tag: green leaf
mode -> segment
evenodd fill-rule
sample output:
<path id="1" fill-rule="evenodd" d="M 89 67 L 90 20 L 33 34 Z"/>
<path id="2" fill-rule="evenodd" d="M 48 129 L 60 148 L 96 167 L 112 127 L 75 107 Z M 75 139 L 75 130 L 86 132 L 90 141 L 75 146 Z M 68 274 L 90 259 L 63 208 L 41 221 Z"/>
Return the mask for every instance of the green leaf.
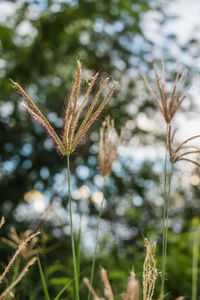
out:
<path id="1" fill-rule="evenodd" d="M 55 300 L 59 300 L 61 295 L 62 295 L 65 290 L 70 286 L 73 281 L 72 279 L 58 294 L 54 299 Z"/>
<path id="2" fill-rule="evenodd" d="M 70 279 L 65 277 L 61 277 L 59 278 L 54 278 L 50 279 L 49 283 L 53 285 L 65 285 L 69 283 Z"/>
<path id="3" fill-rule="evenodd" d="M 49 277 L 50 277 L 55 273 L 59 271 L 65 271 L 65 267 L 61 264 L 56 264 L 54 265 L 53 265 L 49 267 L 48 268 L 46 273 L 48 278 Z"/>

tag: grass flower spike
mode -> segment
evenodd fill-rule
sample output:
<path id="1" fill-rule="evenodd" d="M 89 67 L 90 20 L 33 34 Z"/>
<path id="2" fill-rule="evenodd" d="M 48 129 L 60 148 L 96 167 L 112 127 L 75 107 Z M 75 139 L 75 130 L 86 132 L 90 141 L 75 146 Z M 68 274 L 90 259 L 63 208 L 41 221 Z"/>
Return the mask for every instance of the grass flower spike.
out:
<path id="1" fill-rule="evenodd" d="M 77 74 L 72 87 L 71 93 L 70 93 L 65 112 L 63 130 L 62 139 L 60 139 L 54 129 L 40 110 L 37 106 L 20 85 L 19 83 L 12 81 L 12 82 L 20 94 L 24 99 L 28 105 L 24 104 L 23 105 L 28 113 L 42 126 L 52 140 L 56 149 L 61 155 L 65 156 L 69 156 L 76 148 L 80 143 L 87 132 L 93 123 L 97 118 L 111 97 L 115 89 L 116 89 L 117 83 L 114 84 L 108 93 L 102 101 L 97 105 L 102 92 L 109 82 L 109 78 L 106 78 L 101 85 L 93 100 L 89 106 L 85 115 L 81 123 L 80 120 L 81 117 L 89 96 L 91 92 L 99 73 L 96 73 L 90 80 L 89 84 L 82 101 L 79 105 L 79 96 L 81 88 L 82 74 L 82 69 L 81 65 L 79 61 L 77 61 Z"/>
<path id="2" fill-rule="evenodd" d="M 114 122 L 115 121 L 108 116 L 104 122 L 103 121 L 102 126 L 100 130 L 99 151 L 98 158 L 98 164 L 100 171 L 101 175 L 105 178 L 110 175 L 112 168 L 112 167 L 114 161 L 117 157 L 118 148 L 122 140 L 123 135 L 124 131 L 125 128 L 123 126 L 121 129 L 120 135 L 117 141 L 116 140 L 114 136 L 116 133 Z"/>
<path id="3" fill-rule="evenodd" d="M 200 167 L 200 163 L 195 160 L 189 158 L 186 156 L 193 154 L 200 154 L 200 148 L 196 146 L 192 145 L 188 145 L 188 141 L 189 142 L 198 138 L 200 138 L 200 135 L 196 135 L 189 138 L 183 141 L 177 148 L 173 149 L 173 145 L 175 134 L 177 130 L 172 131 L 171 126 L 170 124 L 169 128 L 168 137 L 168 142 L 169 158 L 171 163 L 173 164 L 179 161 L 187 161 L 192 163 L 199 167 Z"/>
<path id="4" fill-rule="evenodd" d="M 165 69 L 165 64 L 163 59 L 162 62 L 162 72 L 161 79 L 159 79 L 159 77 L 156 63 L 157 62 L 153 61 L 154 69 L 156 84 L 158 90 L 159 96 L 156 95 L 151 87 L 147 78 L 144 74 L 143 78 L 156 104 L 163 116 L 167 124 L 170 124 L 175 114 L 178 110 L 186 97 L 187 96 L 183 94 L 183 89 L 187 74 L 187 70 L 185 67 L 181 75 L 179 69 L 177 72 L 173 88 L 170 97 L 168 94 L 166 86 Z"/>
<path id="5" fill-rule="evenodd" d="M 109 78 L 105 79 L 88 107 L 86 112 L 82 121 L 80 120 L 84 109 L 88 101 L 88 99 L 99 73 L 90 78 L 89 83 L 84 96 L 79 99 L 82 79 L 82 68 L 80 62 L 77 60 L 77 72 L 76 77 L 73 83 L 72 88 L 65 110 L 62 137 L 60 138 L 57 134 L 54 129 L 37 106 L 18 83 L 12 81 L 12 82 L 28 105 L 23 104 L 28 113 L 42 126 L 52 140 L 57 151 L 62 155 L 67 157 L 68 190 L 69 203 L 70 225 L 71 242 L 72 250 L 74 272 L 75 284 L 75 296 L 76 300 L 80 300 L 79 293 L 79 286 L 78 263 L 75 244 L 74 240 L 72 210 L 70 174 L 70 156 L 81 142 L 87 132 L 93 123 L 98 117 L 116 89 L 117 83 L 115 83 L 102 101 L 99 100 L 105 87 L 108 86 Z M 48 293 L 44 283 L 44 290 L 47 295 Z"/>
<path id="6" fill-rule="evenodd" d="M 144 243 L 145 241 L 146 253 L 146 257 L 144 262 L 143 271 L 143 299 L 146 300 L 152 300 L 152 299 L 154 292 L 155 286 L 155 282 L 157 278 L 158 274 L 155 257 L 156 244 L 155 242 L 151 245 L 147 239 L 145 237 Z"/>
<path id="7" fill-rule="evenodd" d="M 102 126 L 100 130 L 99 150 L 98 157 L 98 165 L 100 172 L 104 179 L 103 188 L 103 196 L 104 194 L 104 185 L 106 177 L 110 175 L 112 168 L 113 163 L 117 156 L 118 148 L 121 142 L 125 128 L 123 126 L 121 129 L 120 135 L 116 141 L 115 135 L 117 135 L 115 128 L 114 121 L 112 118 L 111 120 L 109 115 L 104 122 L 103 120 Z M 104 195 L 102 200 L 99 212 L 97 225 L 96 234 L 95 249 L 93 258 L 91 274 L 90 280 L 91 286 L 93 283 L 93 281 L 95 266 L 97 252 L 100 223 L 102 212 L 104 200 Z M 91 291 L 89 289 L 88 300 L 90 300 L 90 295 Z"/>
<path id="8" fill-rule="evenodd" d="M 14 254 L 5 268 L 3 272 L 0 276 L 0 284 L 3 285 L 5 281 L 6 283 L 7 281 L 6 287 L 0 294 L 0 300 L 4 300 L 8 298 L 8 296 L 10 296 L 9 298 L 16 298 L 12 291 L 14 287 L 18 284 L 25 275 L 31 266 L 35 263 L 36 259 L 36 257 L 32 257 L 21 271 L 19 274 L 15 274 L 17 275 L 14 281 L 9 282 L 6 278 L 9 272 L 10 272 L 14 265 L 17 259 L 20 254 L 40 233 L 38 230 L 36 233 L 31 234 L 27 234 L 25 239 L 20 241 L 18 245 L 17 249 Z M 3 216 L 0 221 L 0 228 L 2 227 L 5 222 L 5 218 Z"/>
<path id="9" fill-rule="evenodd" d="M 30 230 L 26 230 L 25 232 L 21 232 L 20 234 L 17 233 L 15 227 L 11 227 L 10 232 L 8 235 L 9 239 L 3 237 L 2 240 L 5 243 L 15 249 L 19 248 L 18 247 L 21 243 L 24 240 L 32 234 L 32 231 Z M 22 258 L 25 260 L 29 258 L 42 252 L 42 249 L 38 248 L 34 248 L 39 239 L 37 235 L 31 239 L 31 240 L 21 251 L 20 253 Z"/>

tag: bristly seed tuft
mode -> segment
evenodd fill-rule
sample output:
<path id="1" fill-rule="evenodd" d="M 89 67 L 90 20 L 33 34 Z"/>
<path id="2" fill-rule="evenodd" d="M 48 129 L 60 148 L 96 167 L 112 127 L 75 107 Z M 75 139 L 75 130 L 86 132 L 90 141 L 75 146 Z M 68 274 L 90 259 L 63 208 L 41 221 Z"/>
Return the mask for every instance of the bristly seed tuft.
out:
<path id="1" fill-rule="evenodd" d="M 111 97 L 117 86 L 117 83 L 115 83 L 102 101 L 97 105 L 104 89 L 107 86 L 110 79 L 106 78 L 100 86 L 100 87 L 94 98 L 88 108 L 82 121 L 80 120 L 86 103 L 94 85 L 99 73 L 96 73 L 91 79 L 82 101 L 82 102 L 79 106 L 78 102 L 81 88 L 82 76 L 82 69 L 80 61 L 77 61 L 77 74 L 73 84 L 72 88 L 67 104 L 64 117 L 63 134 L 61 140 L 51 125 L 38 107 L 23 89 L 20 84 L 11 80 L 12 83 L 19 93 L 27 103 L 29 105 L 23 104 L 23 105 L 28 113 L 40 124 L 52 140 L 56 149 L 58 153 L 64 156 L 69 156 L 77 147 L 80 143 L 87 132 L 93 123 L 98 117 Z"/>
<path id="2" fill-rule="evenodd" d="M 174 116 L 179 109 L 182 103 L 186 97 L 187 96 L 183 94 L 183 89 L 187 74 L 188 71 L 185 67 L 181 75 L 179 70 L 178 69 L 174 83 L 174 84 L 170 97 L 168 94 L 166 86 L 165 65 L 164 60 L 162 60 L 162 70 L 161 79 L 159 78 L 156 61 L 154 59 L 152 63 L 153 64 L 156 84 L 159 96 L 156 95 L 151 87 L 147 78 L 145 74 L 143 77 L 147 87 L 149 90 L 156 104 L 163 116 L 167 124 L 170 124 Z"/>

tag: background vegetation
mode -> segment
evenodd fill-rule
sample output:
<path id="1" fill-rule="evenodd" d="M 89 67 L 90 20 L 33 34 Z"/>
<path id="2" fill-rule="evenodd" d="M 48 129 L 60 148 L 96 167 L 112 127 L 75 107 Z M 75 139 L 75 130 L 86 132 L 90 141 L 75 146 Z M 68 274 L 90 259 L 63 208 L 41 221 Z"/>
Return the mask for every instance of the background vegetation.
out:
<path id="1" fill-rule="evenodd" d="M 50 291 L 53 295 L 72 278 L 72 266 L 69 230 L 69 217 L 66 213 L 67 184 L 66 161 L 55 153 L 48 137 L 44 135 L 40 126 L 31 120 L 21 107 L 19 97 L 12 88 L 9 78 L 21 83 L 23 87 L 40 106 L 58 131 L 62 128 L 63 107 L 70 90 L 77 57 L 82 62 L 87 80 L 94 70 L 100 70 L 102 78 L 109 74 L 113 80 L 119 81 L 118 89 L 113 99 L 92 129 L 82 145 L 71 157 L 74 221 L 77 232 L 79 224 L 79 217 L 82 211 L 82 239 L 81 278 L 89 275 L 94 244 L 94 237 L 98 211 L 98 195 L 94 193 L 102 190 L 102 179 L 97 169 L 98 134 L 101 121 L 109 114 L 114 118 L 118 129 L 128 121 L 124 142 L 119 151 L 119 159 L 115 162 L 111 176 L 107 180 L 105 186 L 105 205 L 102 218 L 100 255 L 97 264 L 107 268 L 114 290 L 120 295 L 126 284 L 130 270 L 134 267 L 137 277 L 141 279 L 144 256 L 143 239 L 144 235 L 158 242 L 157 253 L 159 263 L 162 226 L 162 184 L 164 156 L 164 126 L 162 118 L 157 112 L 154 104 L 146 89 L 141 74 L 152 75 L 152 59 L 166 58 L 168 71 L 173 74 L 176 70 L 176 60 L 190 68 L 188 83 L 192 82 L 192 75 L 199 72 L 198 59 L 198 27 L 195 35 L 191 34 L 183 43 L 178 36 L 165 29 L 176 18 L 167 8 L 171 1 L 164 4 L 160 1 L 102 0 L 32 1 L 1 1 L 0 6 L 1 13 L 0 28 L 0 146 L 0 157 L 1 213 L 7 220 L 1 233 L 7 236 L 13 224 L 18 232 L 39 228 L 43 234 L 37 246 L 42 250 L 41 258 L 49 284 Z M 191 292 L 192 248 L 194 230 L 199 218 L 200 209 L 199 194 L 199 172 L 196 168 L 179 164 L 172 183 L 172 200 L 170 212 L 169 252 L 166 284 L 170 300 L 182 294 L 190 299 Z M 17 288 L 18 299 L 44 299 L 36 264 Z M 191 116 L 190 111 L 196 105 L 191 93 L 189 93 L 183 119 L 185 124 Z M 2 266 L 6 262 L 13 249 L 7 245 L 1 243 Z M 83 299 L 87 293 L 86 287 L 82 284 L 81 291 Z M 99 287 L 99 274 L 95 272 L 95 285 Z M 64 299 L 71 299 L 70 288 Z"/>

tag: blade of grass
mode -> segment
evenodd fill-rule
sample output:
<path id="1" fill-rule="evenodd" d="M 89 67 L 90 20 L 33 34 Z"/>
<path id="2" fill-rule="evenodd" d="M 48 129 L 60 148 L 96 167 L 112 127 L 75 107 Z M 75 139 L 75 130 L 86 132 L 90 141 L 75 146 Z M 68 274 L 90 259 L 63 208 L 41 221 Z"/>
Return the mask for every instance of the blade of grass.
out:
<path id="1" fill-rule="evenodd" d="M 46 300 L 50 300 L 50 297 L 48 291 L 46 282 L 43 270 L 42 271 L 42 267 L 41 264 L 40 259 L 38 254 L 37 259 L 38 265 L 40 273 L 42 283 L 43 287 Z"/>
<path id="2" fill-rule="evenodd" d="M 54 299 L 55 300 L 59 300 L 61 295 L 63 294 L 65 290 L 69 287 L 74 280 L 73 278 L 68 284 L 64 287 L 63 288 L 57 295 Z"/>

